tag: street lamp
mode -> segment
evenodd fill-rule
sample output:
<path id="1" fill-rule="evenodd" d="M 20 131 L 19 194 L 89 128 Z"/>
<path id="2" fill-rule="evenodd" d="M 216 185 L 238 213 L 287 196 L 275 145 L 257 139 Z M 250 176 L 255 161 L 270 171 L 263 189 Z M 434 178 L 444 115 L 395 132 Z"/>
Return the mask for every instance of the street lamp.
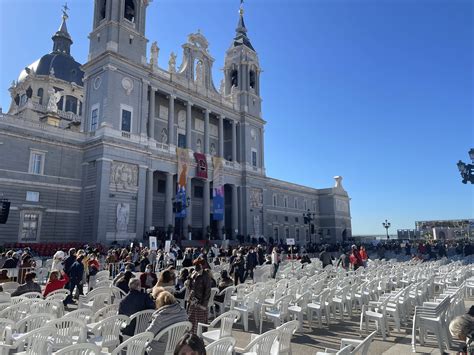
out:
<path id="1" fill-rule="evenodd" d="M 457 166 L 462 178 L 462 183 L 465 184 L 469 181 L 472 184 L 474 184 L 474 165 L 472 164 L 467 164 L 460 160 L 459 160 L 457 164 Z M 471 148 L 469 152 L 468 153 L 470 157 L 471 161 L 473 161 L 474 163 L 474 148 Z"/>
<path id="2" fill-rule="evenodd" d="M 385 222 L 382 222 L 383 227 L 386 229 L 386 233 L 387 239 L 390 239 L 388 232 L 389 227 L 390 229 L 391 223 L 389 222 L 388 221 L 386 218 Z"/>

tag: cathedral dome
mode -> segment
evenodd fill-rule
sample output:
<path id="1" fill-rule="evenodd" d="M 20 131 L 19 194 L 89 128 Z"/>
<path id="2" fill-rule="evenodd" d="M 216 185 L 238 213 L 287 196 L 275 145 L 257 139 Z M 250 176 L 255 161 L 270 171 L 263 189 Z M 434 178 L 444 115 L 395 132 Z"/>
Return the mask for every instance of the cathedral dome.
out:
<path id="1" fill-rule="evenodd" d="M 24 69 L 20 74 L 18 78 L 19 82 L 23 81 L 32 70 L 37 75 L 48 75 L 52 74 L 57 78 L 71 83 L 73 82 L 80 86 L 83 86 L 83 79 L 84 73 L 81 69 L 81 64 L 75 61 L 73 57 L 62 52 L 53 52 L 45 55 Z"/>
<path id="2" fill-rule="evenodd" d="M 53 75 L 57 78 L 71 83 L 73 82 L 80 86 L 83 86 L 83 79 L 84 73 L 80 68 L 81 64 L 75 61 L 70 52 L 70 48 L 73 42 L 71 37 L 67 29 L 66 21 L 68 18 L 66 11 L 68 6 L 65 6 L 60 27 L 56 33 L 52 36 L 53 44 L 53 50 L 50 54 L 46 54 L 23 70 L 20 74 L 18 80 L 20 82 L 24 80 L 32 71 L 37 75 Z"/>

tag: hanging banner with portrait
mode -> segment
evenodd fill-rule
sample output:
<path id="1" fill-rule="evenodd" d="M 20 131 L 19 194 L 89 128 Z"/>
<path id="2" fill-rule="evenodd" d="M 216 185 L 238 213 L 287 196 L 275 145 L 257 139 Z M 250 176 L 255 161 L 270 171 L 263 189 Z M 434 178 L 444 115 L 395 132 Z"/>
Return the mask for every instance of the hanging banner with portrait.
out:
<path id="1" fill-rule="evenodd" d="M 204 179 L 207 179 L 208 177 L 207 159 L 205 154 L 195 152 L 194 155 L 197 164 L 196 173 L 196 177 Z"/>
<path id="2" fill-rule="evenodd" d="M 220 157 L 213 157 L 213 203 L 213 220 L 219 221 L 224 219 L 224 179 L 223 168 L 224 160 Z"/>
<path id="3" fill-rule="evenodd" d="M 186 217 L 186 186 L 187 176 L 189 164 L 189 158 L 188 149 L 177 148 L 178 166 L 178 183 L 176 197 L 176 202 L 181 202 L 181 209 L 176 211 L 176 218 L 182 218 Z"/>

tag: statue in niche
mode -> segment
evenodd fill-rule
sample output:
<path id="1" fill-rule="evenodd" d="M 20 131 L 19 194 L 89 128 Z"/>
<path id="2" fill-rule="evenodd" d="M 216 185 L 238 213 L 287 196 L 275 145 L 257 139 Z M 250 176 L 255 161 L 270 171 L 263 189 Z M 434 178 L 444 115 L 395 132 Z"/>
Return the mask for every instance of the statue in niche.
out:
<path id="1" fill-rule="evenodd" d="M 195 72 L 196 70 L 196 75 L 195 80 L 197 84 L 203 84 L 203 64 L 201 60 L 197 61 L 196 67 Z"/>
<path id="2" fill-rule="evenodd" d="M 210 148 L 210 152 L 211 156 L 215 156 L 216 155 L 216 151 L 215 144 L 213 143 L 211 143 Z"/>
<path id="3" fill-rule="evenodd" d="M 158 66 L 158 61 L 159 49 L 157 45 L 157 43 L 156 41 L 152 43 L 151 48 L 150 64 L 152 68 L 157 68 Z"/>
<path id="4" fill-rule="evenodd" d="M 169 67 L 169 72 L 174 73 L 176 72 L 176 57 L 177 57 L 175 53 L 173 52 L 171 52 L 169 62 L 168 61 Z"/>
<path id="5" fill-rule="evenodd" d="M 57 103 L 60 101 L 61 97 L 61 96 L 60 92 L 55 92 L 54 88 L 50 87 L 48 90 L 49 98 L 47 106 L 47 111 L 50 112 L 57 113 L 58 111 Z"/>
<path id="6" fill-rule="evenodd" d="M 201 139 L 197 139 L 196 146 L 196 151 L 199 153 L 203 152 L 202 151 L 202 146 Z"/>
<path id="7" fill-rule="evenodd" d="M 117 232 L 122 233 L 126 233 L 129 221 L 130 204 L 126 203 L 120 203 L 117 205 L 116 216 L 117 219 L 116 224 L 116 228 Z"/>
<path id="8" fill-rule="evenodd" d="M 167 144 L 168 142 L 168 138 L 167 129 L 165 128 L 163 128 L 161 132 L 161 141 L 163 144 Z"/>

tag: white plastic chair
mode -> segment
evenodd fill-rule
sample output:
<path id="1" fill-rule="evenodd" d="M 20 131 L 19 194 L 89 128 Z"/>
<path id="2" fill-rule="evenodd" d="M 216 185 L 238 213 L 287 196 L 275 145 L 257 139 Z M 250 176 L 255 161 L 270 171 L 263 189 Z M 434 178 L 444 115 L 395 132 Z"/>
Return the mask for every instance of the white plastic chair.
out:
<path id="1" fill-rule="evenodd" d="M 257 328 L 258 324 L 258 313 L 255 306 L 257 298 L 259 294 L 258 290 L 253 291 L 244 297 L 243 301 L 238 304 L 240 305 L 234 305 L 230 308 L 239 312 L 240 313 L 242 322 L 244 327 L 244 331 L 247 332 L 248 330 L 248 319 L 249 313 L 253 313 L 255 324 Z"/>
<path id="2" fill-rule="evenodd" d="M 153 332 L 142 332 L 144 333 L 137 334 L 131 337 L 122 343 L 116 348 L 112 351 L 111 355 L 144 355 L 147 347 L 149 343 L 153 340 L 154 336 Z"/>
<path id="3" fill-rule="evenodd" d="M 60 349 L 64 347 L 78 343 L 86 342 L 87 336 L 87 331 L 86 324 L 82 321 L 78 319 L 72 318 L 62 318 L 48 322 L 48 326 L 52 326 L 56 328 L 56 334 L 53 340 L 53 349 Z"/>
<path id="4" fill-rule="evenodd" d="M 211 288 L 211 291 L 208 303 L 208 314 L 210 315 L 212 310 L 214 318 L 216 317 L 216 314 L 214 300 L 216 294 L 219 293 L 219 289 L 217 288 Z"/>
<path id="5" fill-rule="evenodd" d="M 152 316 L 155 311 L 156 310 L 145 310 L 137 312 L 130 316 L 130 324 L 134 319 L 135 321 L 135 326 L 134 335 L 136 335 L 145 331 L 150 324 L 152 317 Z"/>
<path id="6" fill-rule="evenodd" d="M 58 318 L 62 317 L 64 313 L 64 306 L 62 302 L 49 299 L 48 300 L 38 299 L 32 299 L 30 305 L 30 309 L 31 313 L 43 313 L 54 314 Z"/>
<path id="7" fill-rule="evenodd" d="M 340 350 L 327 348 L 326 347 L 325 352 L 317 352 L 316 355 L 336 354 L 339 355 L 368 355 L 369 348 L 376 335 L 377 331 L 374 331 L 362 340 L 358 339 L 351 339 L 345 338 L 341 339 Z"/>
<path id="8" fill-rule="evenodd" d="M 73 318 L 78 319 L 82 321 L 86 324 L 90 323 L 92 320 L 93 315 L 94 315 L 91 309 L 89 309 L 83 308 L 85 309 L 80 309 L 69 312 L 65 314 L 62 318 Z"/>
<path id="9" fill-rule="evenodd" d="M 161 331 L 154 337 L 153 342 L 159 342 L 161 338 L 166 337 L 166 343 L 164 351 L 161 355 L 173 355 L 177 344 L 184 334 L 192 329 L 192 323 L 188 321 L 183 322 L 179 322 L 175 324 L 168 327 Z"/>
<path id="10" fill-rule="evenodd" d="M 101 348 L 100 349 L 97 345 L 90 343 L 79 343 L 81 344 L 76 344 L 69 346 L 66 347 L 62 349 L 52 353 L 52 355 L 102 355 Z"/>
<path id="11" fill-rule="evenodd" d="M 264 304 L 260 318 L 260 333 L 262 332 L 263 322 L 264 317 L 270 318 L 274 322 L 275 328 L 279 326 L 287 319 L 289 314 L 288 309 L 289 303 L 292 301 L 293 297 L 292 295 L 287 295 L 280 298 L 280 299 L 276 300 L 274 304 Z"/>
<path id="12" fill-rule="evenodd" d="M 51 314 L 42 313 L 38 314 L 33 314 L 26 317 L 17 322 L 15 326 L 15 331 L 13 335 L 14 340 L 24 334 L 36 329 L 40 328 L 45 325 L 49 321 L 55 319 L 55 316 Z"/>
<path id="13" fill-rule="evenodd" d="M 298 320 L 294 320 L 283 324 L 276 329 L 279 330 L 279 334 L 277 338 L 273 343 L 271 351 L 272 355 L 291 355 L 291 341 L 292 337 L 298 328 L 299 328 L 300 324 Z"/>
<path id="14" fill-rule="evenodd" d="M 219 306 L 219 314 L 220 314 L 224 313 L 227 308 L 230 308 L 231 302 L 231 298 L 232 294 L 235 290 L 235 286 L 229 286 L 220 292 L 221 293 L 216 294 L 220 296 L 224 295 L 224 299 L 223 302 L 219 302 L 214 300 L 214 303 Z"/>
<path id="15" fill-rule="evenodd" d="M 46 326 L 41 328 L 33 330 L 23 335 L 14 341 L 12 345 L 4 344 L 0 344 L 1 351 L 10 350 L 16 350 L 24 353 L 30 355 L 43 355 L 51 353 L 50 338 L 54 336 L 56 331 L 54 327 Z"/>
<path id="16" fill-rule="evenodd" d="M 237 310 L 232 310 L 222 314 L 212 321 L 210 324 L 198 323 L 197 330 L 197 335 L 203 339 L 205 343 L 210 343 L 215 341 L 224 337 L 228 337 L 232 336 L 232 330 L 233 324 L 240 318 L 240 314 Z M 220 322 L 220 327 L 218 328 L 214 327 Z M 209 331 L 203 332 L 204 327 Z"/>
<path id="17" fill-rule="evenodd" d="M 26 300 L 24 301 L 10 306 L 1 311 L 0 312 L 0 318 L 6 318 L 16 322 L 20 321 L 23 318 L 27 316 L 30 312 L 30 303 Z"/>
<path id="18" fill-rule="evenodd" d="M 34 299 L 36 298 L 43 299 L 43 295 L 39 292 L 27 292 L 20 295 L 22 296 L 29 299 Z"/>
<path id="19" fill-rule="evenodd" d="M 21 285 L 17 282 L 13 281 L 8 281 L 3 283 L 2 282 L 2 287 L 4 292 L 12 293 L 13 292 Z"/>
<path id="20" fill-rule="evenodd" d="M 289 306 L 288 309 L 290 316 L 295 316 L 296 318 L 299 322 L 299 328 L 302 329 L 303 327 L 304 314 L 307 313 L 307 304 L 309 303 L 311 296 L 311 291 L 307 291 L 302 294 L 296 299 L 295 304 Z"/>
<path id="21" fill-rule="evenodd" d="M 117 315 L 119 306 L 118 304 L 111 304 L 97 310 L 94 314 L 92 318 L 92 322 L 99 322 L 99 321 L 114 315 Z"/>
<path id="22" fill-rule="evenodd" d="M 235 348 L 235 351 L 243 355 L 256 355 L 254 354 L 263 355 L 271 355 L 271 350 L 274 342 L 279 335 L 280 331 L 277 329 L 273 329 L 255 337 L 245 348 Z"/>
<path id="23" fill-rule="evenodd" d="M 329 326 L 329 314 L 330 312 L 327 306 L 327 299 L 330 294 L 330 289 L 324 289 L 318 296 L 319 300 L 314 300 L 310 303 L 307 304 L 307 308 L 309 324 L 309 328 L 312 329 L 312 325 L 313 315 L 315 311 L 318 318 L 319 327 L 322 328 L 322 317 L 324 312 L 325 317 L 327 325 Z"/>
<path id="24" fill-rule="evenodd" d="M 387 298 L 381 302 L 369 302 L 369 305 L 363 305 L 360 320 L 360 331 L 362 335 L 364 321 L 367 332 L 369 327 L 369 321 L 375 321 L 377 330 L 380 330 L 382 337 L 385 342 L 386 336 L 389 335 L 389 328 L 388 328 L 386 311 L 385 311 L 389 298 Z"/>
<path id="25" fill-rule="evenodd" d="M 120 331 L 125 324 L 126 326 L 129 322 L 129 317 L 124 315 L 115 315 L 102 320 L 91 329 L 91 331 L 95 336 L 88 341 L 97 345 L 102 348 L 106 347 L 110 349 L 115 347 L 120 344 Z"/>
<path id="26" fill-rule="evenodd" d="M 54 300 L 58 300 L 63 301 L 70 295 L 70 291 L 65 289 L 59 289 L 49 293 L 45 299 L 48 300 L 50 299 Z"/>
<path id="27" fill-rule="evenodd" d="M 206 354 L 209 355 L 232 355 L 234 348 L 236 340 L 232 337 L 225 337 L 220 339 L 213 342 L 206 346 Z"/>

